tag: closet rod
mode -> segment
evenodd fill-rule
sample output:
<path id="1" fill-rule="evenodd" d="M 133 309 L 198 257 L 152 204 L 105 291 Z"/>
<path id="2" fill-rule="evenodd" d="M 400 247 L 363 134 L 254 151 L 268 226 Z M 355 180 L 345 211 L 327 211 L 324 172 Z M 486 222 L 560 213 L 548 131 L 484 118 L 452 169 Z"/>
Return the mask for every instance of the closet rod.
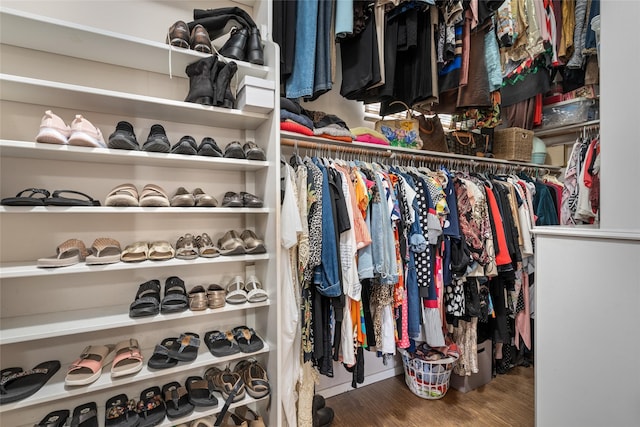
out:
<path id="1" fill-rule="evenodd" d="M 337 152 L 351 153 L 359 155 L 366 155 L 390 158 L 409 161 L 421 161 L 433 163 L 445 163 L 475 167 L 477 166 L 510 167 L 522 168 L 522 170 L 536 171 L 543 170 L 551 172 L 560 172 L 561 168 L 556 166 L 531 164 L 532 163 L 514 162 L 510 162 L 505 160 L 476 157 L 452 155 L 447 153 L 438 154 L 429 151 L 429 155 L 423 154 L 415 154 L 390 150 L 390 147 L 382 146 L 379 148 L 375 146 L 370 147 L 350 146 L 349 144 L 335 141 L 313 141 L 297 139 L 293 139 L 289 137 L 281 137 L 281 145 L 314 150 L 321 149 L 335 150 Z"/>

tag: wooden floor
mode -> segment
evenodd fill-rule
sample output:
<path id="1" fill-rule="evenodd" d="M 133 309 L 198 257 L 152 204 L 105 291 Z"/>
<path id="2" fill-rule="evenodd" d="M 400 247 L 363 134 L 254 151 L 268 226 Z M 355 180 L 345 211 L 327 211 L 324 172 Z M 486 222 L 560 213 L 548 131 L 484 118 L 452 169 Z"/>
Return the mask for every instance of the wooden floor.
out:
<path id="1" fill-rule="evenodd" d="M 498 375 L 488 384 L 465 394 L 451 388 L 443 398 L 438 400 L 427 400 L 417 397 L 409 390 L 404 381 L 404 376 L 398 376 L 327 399 L 327 406 L 334 409 L 335 417 L 332 427 L 397 427 L 430 426 L 444 427 L 451 426 L 492 426 L 527 427 L 534 426 L 534 368 L 515 367 L 505 375 Z"/>

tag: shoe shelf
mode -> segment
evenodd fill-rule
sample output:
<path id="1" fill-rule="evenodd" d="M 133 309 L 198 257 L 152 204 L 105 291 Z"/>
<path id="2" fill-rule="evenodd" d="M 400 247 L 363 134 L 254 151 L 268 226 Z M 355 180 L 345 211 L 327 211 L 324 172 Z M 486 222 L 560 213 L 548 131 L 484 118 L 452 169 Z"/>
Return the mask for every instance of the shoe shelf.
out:
<path id="1" fill-rule="evenodd" d="M 221 411 L 224 405 L 224 399 L 218 399 L 219 403 L 215 407 L 209 408 L 197 408 L 188 416 L 172 420 L 166 419 L 161 423 L 157 425 L 161 427 L 168 427 L 181 425 L 190 421 L 191 421 L 217 414 Z M 247 394 L 245 398 L 238 402 L 229 404 L 229 409 L 232 409 L 270 398 L 268 396 L 258 399 L 253 398 Z"/>
<path id="2" fill-rule="evenodd" d="M 99 111 L 106 114 L 134 117 L 142 117 L 162 121 L 169 121 L 224 128 L 254 130 L 269 119 L 268 114 L 263 114 L 203 105 L 199 104 L 148 96 L 31 78 L 0 73 L 0 97 L 4 100 L 65 108 L 77 111 Z"/>
<path id="3" fill-rule="evenodd" d="M 145 364 L 153 352 L 153 348 L 142 349 L 145 363 L 141 370 L 135 374 L 112 379 L 109 369 L 105 366 L 101 375 L 96 381 L 88 385 L 70 387 L 65 385 L 65 378 L 68 367 L 63 365 L 59 370 L 41 389 L 31 396 L 16 402 L 0 405 L 0 413 L 17 409 L 22 410 L 35 405 L 86 394 L 98 391 L 121 387 L 138 382 L 151 379 L 157 381 L 158 385 L 168 382 L 177 375 L 182 375 L 186 370 L 191 371 L 208 367 L 215 364 L 222 364 L 255 356 L 271 351 L 268 344 L 265 340 L 263 349 L 253 353 L 237 353 L 229 356 L 219 357 L 213 356 L 204 344 L 200 346 L 198 357 L 193 362 L 179 362 L 177 366 L 161 370 L 151 369 Z M 213 409 L 211 413 L 216 413 Z"/>
<path id="4" fill-rule="evenodd" d="M 0 337 L 0 345 L 11 344 L 30 341 L 117 328 L 138 326 L 146 324 L 189 319 L 195 317 L 210 315 L 220 315 L 233 312 L 256 309 L 269 306 L 271 301 L 267 300 L 262 302 L 237 304 L 226 304 L 221 308 L 196 311 L 187 310 L 181 313 L 167 314 L 137 318 L 130 318 L 128 314 L 129 310 L 128 306 L 112 306 L 95 308 L 15 317 L 2 319 L 2 333 Z"/>
<path id="5" fill-rule="evenodd" d="M 259 161 L 242 159 L 209 157 L 196 155 L 192 156 L 180 154 L 164 153 L 159 153 L 113 149 L 39 143 L 28 141 L 0 140 L 0 156 L 52 160 L 88 162 L 106 164 L 119 164 L 138 165 L 212 170 L 253 171 L 265 169 L 272 164 L 268 161 Z"/>
<path id="6" fill-rule="evenodd" d="M 247 255 L 221 256 L 214 258 L 204 258 L 202 257 L 191 260 L 179 259 L 175 258 L 163 261 L 154 261 L 148 260 L 136 263 L 120 262 L 108 265 L 88 265 L 81 263 L 66 267 L 52 268 L 40 268 L 33 262 L 22 262 L 0 263 L 0 279 L 43 276 L 57 276 L 69 274 L 86 273 L 92 273 L 110 271 L 129 270 L 155 268 L 163 268 L 168 267 L 172 268 L 187 267 L 195 265 L 211 264 L 212 265 L 238 262 L 247 263 L 270 259 L 270 254 Z"/>
<path id="7" fill-rule="evenodd" d="M 0 38 L 4 44 L 51 53 L 163 74 L 172 75 L 186 78 L 185 69 L 187 65 L 209 55 L 187 49 L 173 47 L 160 41 L 153 41 L 112 32 L 79 24 L 33 14 L 8 8 L 0 8 Z M 244 75 L 266 78 L 269 70 L 268 66 L 261 66 L 242 61 L 235 61 L 238 65 L 238 74 L 241 79 Z"/>
<path id="8" fill-rule="evenodd" d="M 99 206 L 86 207 L 84 206 L 72 206 L 68 207 L 60 206 L 0 206 L 0 214 L 53 214 L 57 213 L 64 214 L 167 214 L 211 214 L 215 215 L 242 214 L 266 214 L 273 213 L 275 209 L 267 208 L 238 208 L 216 207 L 170 207 L 166 208 L 162 207 L 121 207 Z"/>

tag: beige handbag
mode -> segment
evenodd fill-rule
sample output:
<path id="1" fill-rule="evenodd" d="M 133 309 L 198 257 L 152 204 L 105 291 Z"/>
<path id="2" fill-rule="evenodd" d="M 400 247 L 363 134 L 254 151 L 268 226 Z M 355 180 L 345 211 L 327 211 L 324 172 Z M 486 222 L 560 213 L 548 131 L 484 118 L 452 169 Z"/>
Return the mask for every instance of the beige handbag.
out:
<path id="1" fill-rule="evenodd" d="M 375 130 L 383 134 L 390 142 L 391 146 L 407 148 L 421 149 L 423 144 L 420 136 L 419 127 L 419 123 L 417 119 L 413 117 L 413 110 L 405 103 L 399 101 L 395 101 L 389 104 L 400 103 L 406 107 L 406 119 L 393 119 L 385 120 L 384 118 L 375 122 Z"/>

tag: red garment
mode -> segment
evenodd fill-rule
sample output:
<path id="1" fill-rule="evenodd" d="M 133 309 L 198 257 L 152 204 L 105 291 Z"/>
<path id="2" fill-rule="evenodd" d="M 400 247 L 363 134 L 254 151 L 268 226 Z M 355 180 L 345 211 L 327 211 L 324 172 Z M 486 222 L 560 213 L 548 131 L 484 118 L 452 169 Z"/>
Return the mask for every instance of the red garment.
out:
<path id="1" fill-rule="evenodd" d="M 282 130 L 294 132 L 309 136 L 314 136 L 312 130 L 300 124 L 296 123 L 292 121 L 285 120 L 280 122 L 280 129 Z"/>
<path id="2" fill-rule="evenodd" d="M 554 192 L 556 196 L 556 202 L 558 218 L 560 224 L 561 212 L 562 200 L 562 196 L 563 186 L 550 182 L 545 182 L 545 186 L 546 185 L 550 187 L 553 187 L 555 191 Z"/>
<path id="3" fill-rule="evenodd" d="M 583 164 L 584 170 L 584 183 L 587 188 L 592 188 L 592 175 L 589 171 L 589 167 L 593 162 L 593 157 L 595 154 L 595 145 L 599 139 L 595 139 L 591 141 L 591 142 L 588 148 L 586 156 Z"/>
<path id="4" fill-rule="evenodd" d="M 542 94 L 538 93 L 535 97 L 535 105 L 533 121 L 534 126 L 538 126 L 542 124 L 542 113 L 543 99 Z"/>
<path id="5" fill-rule="evenodd" d="M 491 211 L 491 214 L 494 221 L 498 246 L 495 250 L 496 254 L 496 262 L 497 266 L 511 264 L 512 262 L 509 253 L 504 230 L 504 226 L 496 200 L 494 195 L 491 189 L 487 187 L 486 190 L 488 206 Z"/>

